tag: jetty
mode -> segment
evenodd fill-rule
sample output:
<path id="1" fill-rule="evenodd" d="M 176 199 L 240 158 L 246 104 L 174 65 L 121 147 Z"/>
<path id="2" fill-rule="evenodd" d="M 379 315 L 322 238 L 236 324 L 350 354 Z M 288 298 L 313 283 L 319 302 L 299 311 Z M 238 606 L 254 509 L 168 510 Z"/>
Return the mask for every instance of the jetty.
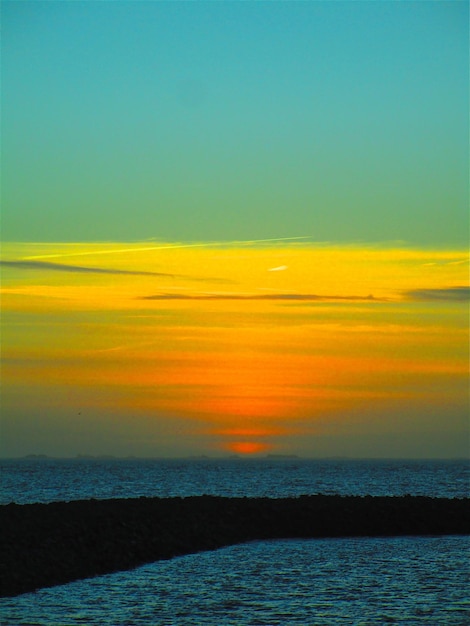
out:
<path id="1" fill-rule="evenodd" d="M 74 501 L 19 505 L 14 503 L 0 506 L 0 596 L 13 596 L 85 578 L 134 568 L 147 563 L 249 541 L 296 538 L 470 534 L 470 499 L 450 499 L 410 496 L 392 497 L 311 495 L 294 498 L 232 498 L 212 496 L 199 496 L 180 498 L 147 498 Z"/>

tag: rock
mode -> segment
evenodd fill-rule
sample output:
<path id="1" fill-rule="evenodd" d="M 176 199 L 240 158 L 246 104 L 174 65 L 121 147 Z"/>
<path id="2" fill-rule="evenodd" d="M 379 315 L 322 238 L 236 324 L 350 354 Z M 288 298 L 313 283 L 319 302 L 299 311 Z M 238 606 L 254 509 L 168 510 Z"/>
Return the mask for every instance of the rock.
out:
<path id="1" fill-rule="evenodd" d="M 278 499 L 260 498 L 230 498 L 207 496 L 180 498 L 150 498 L 95 500 L 0 506 L 0 596 L 12 596 L 80 579 L 127 569 L 158 560 L 247 541 L 281 538 L 469 534 L 470 499 L 436 499 L 424 497 L 349 497 L 317 495 Z"/>

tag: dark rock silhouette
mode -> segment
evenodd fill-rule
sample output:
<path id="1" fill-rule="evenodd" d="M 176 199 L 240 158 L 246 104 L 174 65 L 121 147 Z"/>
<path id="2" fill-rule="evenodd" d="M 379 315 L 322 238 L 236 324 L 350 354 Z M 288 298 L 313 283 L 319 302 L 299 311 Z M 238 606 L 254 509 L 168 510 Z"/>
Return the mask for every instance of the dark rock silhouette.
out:
<path id="1" fill-rule="evenodd" d="M 281 538 L 469 534 L 470 499 L 436 499 L 425 497 L 362 497 L 318 496 L 279 499 L 259 498 L 230 498 L 207 496 L 180 498 L 153 498 L 94 500 L 21 505 L 11 504 L 0 507 L 0 596 L 11 596 L 80 579 L 131 568 L 157 560 L 248 541 Z"/>

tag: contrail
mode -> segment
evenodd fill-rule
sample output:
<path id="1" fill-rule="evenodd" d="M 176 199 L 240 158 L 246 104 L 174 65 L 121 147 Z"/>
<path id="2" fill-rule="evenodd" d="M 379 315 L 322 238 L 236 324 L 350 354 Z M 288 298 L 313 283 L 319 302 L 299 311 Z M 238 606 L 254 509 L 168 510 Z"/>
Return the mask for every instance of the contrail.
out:
<path id="1" fill-rule="evenodd" d="M 207 247 L 234 245 L 241 244 L 251 244 L 300 240 L 310 239 L 306 236 L 291 237 L 249 240 L 240 240 L 220 242 L 186 243 L 165 245 L 136 248 L 125 248 L 109 250 L 104 250 L 64 253 L 28 256 L 22 258 L 25 260 L 31 260 L 51 258 L 57 258 L 77 256 L 97 255 L 133 252 L 139 252 L 157 250 L 184 248 Z"/>

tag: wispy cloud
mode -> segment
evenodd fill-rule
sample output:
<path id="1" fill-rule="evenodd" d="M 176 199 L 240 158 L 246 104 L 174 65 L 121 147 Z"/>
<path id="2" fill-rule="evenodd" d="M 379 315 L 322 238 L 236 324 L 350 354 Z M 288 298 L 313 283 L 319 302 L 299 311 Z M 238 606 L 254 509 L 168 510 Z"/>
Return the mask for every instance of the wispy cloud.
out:
<path id="1" fill-rule="evenodd" d="M 142 296 L 138 299 L 147 300 L 217 300 L 264 301 L 317 301 L 321 302 L 326 301 L 382 301 L 385 299 L 376 298 L 372 295 L 365 296 L 347 295 L 346 296 L 334 295 L 300 294 L 296 293 L 282 294 L 228 294 L 222 293 L 194 294 L 164 293 L 154 295 Z"/>
<path id="2" fill-rule="evenodd" d="M 470 287 L 464 286 L 456 286 L 454 287 L 440 288 L 420 289 L 410 290 L 403 293 L 408 299 L 418 301 L 444 301 L 463 302 L 470 301 Z"/>
<path id="3" fill-rule="evenodd" d="M 0 265 L 6 267 L 23 270 L 31 270 L 52 271 L 78 273 L 105 274 L 118 275 L 135 275 L 146 276 L 175 277 L 173 274 L 157 272 L 128 270 L 109 268 L 102 268 L 64 264 L 40 261 L 32 260 L 1 260 Z"/>
<path id="4" fill-rule="evenodd" d="M 288 266 L 284 265 L 280 265 L 282 266 L 275 267 L 268 269 L 269 272 L 273 272 L 284 271 L 288 269 Z"/>
<path id="5" fill-rule="evenodd" d="M 194 276 L 183 274 L 177 274 L 140 270 L 131 270 L 112 268 L 104 268 L 66 264 L 42 261 L 30 260 L 0 260 L 0 267 L 11 268 L 22 270 L 45 271 L 85 274 L 136 276 L 146 276 L 184 280 L 195 282 L 208 282 L 228 285 L 236 282 L 230 279 L 211 276 Z"/>

